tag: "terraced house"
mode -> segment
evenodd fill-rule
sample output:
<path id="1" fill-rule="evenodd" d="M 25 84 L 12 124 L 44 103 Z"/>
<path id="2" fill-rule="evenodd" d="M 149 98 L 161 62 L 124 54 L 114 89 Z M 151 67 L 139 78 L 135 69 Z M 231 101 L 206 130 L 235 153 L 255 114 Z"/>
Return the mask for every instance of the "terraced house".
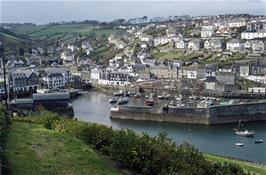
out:
<path id="1" fill-rule="evenodd" d="M 8 76 L 8 85 L 10 92 L 13 92 L 17 94 L 21 94 L 29 92 L 33 92 L 37 91 L 38 85 L 39 87 L 39 82 L 37 73 L 28 69 L 18 69 L 16 70 L 12 70 L 12 71 Z"/>

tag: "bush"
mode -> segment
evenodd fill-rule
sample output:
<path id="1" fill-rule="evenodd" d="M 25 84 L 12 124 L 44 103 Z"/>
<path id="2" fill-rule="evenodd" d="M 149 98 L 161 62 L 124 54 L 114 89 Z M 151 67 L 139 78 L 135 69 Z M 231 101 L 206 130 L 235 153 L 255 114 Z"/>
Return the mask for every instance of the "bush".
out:
<path id="1" fill-rule="evenodd" d="M 104 153 L 105 154 L 109 154 L 109 150 L 108 147 L 110 147 L 113 138 L 115 133 L 111 127 L 108 127 L 100 125 L 95 124 L 91 124 L 86 127 L 84 127 L 81 133 L 81 137 L 88 143 L 94 145 L 96 149 L 102 150 Z"/>

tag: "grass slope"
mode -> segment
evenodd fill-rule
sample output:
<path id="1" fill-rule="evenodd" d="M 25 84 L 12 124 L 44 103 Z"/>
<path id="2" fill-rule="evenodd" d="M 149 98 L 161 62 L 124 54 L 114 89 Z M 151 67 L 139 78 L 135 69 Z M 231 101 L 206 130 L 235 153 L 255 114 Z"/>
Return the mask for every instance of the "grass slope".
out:
<path id="1" fill-rule="evenodd" d="M 95 36 L 99 36 L 103 34 L 108 36 L 109 35 L 120 30 L 115 29 L 103 29 L 98 27 L 100 26 L 94 26 L 87 24 L 63 24 L 61 25 L 49 25 L 40 27 L 36 26 L 36 28 L 32 26 L 32 30 L 31 32 L 28 28 L 27 35 L 30 37 L 34 40 L 62 40 L 69 39 L 81 36 L 88 36 L 92 33 L 90 32 L 95 32 Z M 18 30 L 17 33 L 24 33 L 22 32 Z"/>
<path id="2" fill-rule="evenodd" d="M 66 134 L 56 132 L 52 130 L 45 129 L 42 125 L 29 123 L 17 122 L 12 122 L 10 132 L 7 141 L 7 147 L 5 151 L 5 155 L 8 161 L 10 174 L 15 175 L 20 175 L 29 174 L 33 175 L 50 174 L 58 174 L 62 175 L 64 174 L 79 175 L 83 174 L 98 175 L 112 175 L 119 174 L 104 161 L 100 159 L 96 153 L 84 143 L 80 140 L 72 137 Z"/>
<path id="3" fill-rule="evenodd" d="M 227 158 L 211 155 L 205 154 L 204 156 L 209 160 L 211 161 L 223 163 L 226 162 L 230 163 L 237 164 L 245 170 L 243 171 L 250 172 L 251 174 L 255 173 L 257 175 L 265 175 L 266 173 L 266 166 L 261 166 L 254 163 L 247 162 L 238 160 L 235 160 Z"/>

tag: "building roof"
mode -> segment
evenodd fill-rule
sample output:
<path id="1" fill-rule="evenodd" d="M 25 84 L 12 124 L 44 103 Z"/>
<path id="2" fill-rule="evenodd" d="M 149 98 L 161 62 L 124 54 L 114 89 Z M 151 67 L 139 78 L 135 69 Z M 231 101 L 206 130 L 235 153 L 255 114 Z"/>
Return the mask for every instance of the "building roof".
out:
<path id="1" fill-rule="evenodd" d="M 33 101 L 38 101 L 53 100 L 69 100 L 70 98 L 70 93 L 66 92 L 62 93 L 51 93 L 37 94 L 33 94 L 33 98 L 32 96 Z"/>

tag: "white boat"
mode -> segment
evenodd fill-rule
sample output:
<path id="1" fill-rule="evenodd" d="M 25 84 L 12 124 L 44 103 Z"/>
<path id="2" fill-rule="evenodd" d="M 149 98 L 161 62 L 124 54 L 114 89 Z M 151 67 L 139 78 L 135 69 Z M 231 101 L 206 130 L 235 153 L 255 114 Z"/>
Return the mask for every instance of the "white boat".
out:
<path id="1" fill-rule="evenodd" d="M 250 131 L 247 130 L 243 131 L 235 131 L 236 134 L 242 136 L 248 137 L 252 137 L 256 134 L 255 133 L 254 131 Z"/>
<path id="2" fill-rule="evenodd" d="M 171 100 L 169 104 L 171 106 L 176 106 L 176 104 L 174 100 Z"/>
<path id="3" fill-rule="evenodd" d="M 118 101 L 118 104 L 121 105 L 128 103 L 128 98 L 126 97 L 122 97 L 124 98 L 120 98 Z"/>
<path id="4" fill-rule="evenodd" d="M 240 143 L 235 143 L 235 146 L 244 146 L 244 144 L 239 142 Z"/>
<path id="5" fill-rule="evenodd" d="M 138 93 L 134 95 L 134 98 L 140 98 L 142 96 L 140 95 L 142 94 Z"/>
<path id="6" fill-rule="evenodd" d="M 116 97 L 112 97 L 114 98 L 109 99 L 109 103 L 116 103 L 119 99 Z"/>
<path id="7" fill-rule="evenodd" d="M 119 90 L 121 91 L 115 92 L 114 91 L 114 96 L 123 96 L 124 95 L 123 91 Z"/>
<path id="8" fill-rule="evenodd" d="M 158 95 L 158 99 L 164 99 L 164 95 Z"/>
<path id="9" fill-rule="evenodd" d="M 183 100 L 183 98 L 181 94 L 179 96 L 175 97 L 177 101 L 179 101 Z"/>
<path id="10" fill-rule="evenodd" d="M 171 95 L 169 94 L 165 94 L 164 97 L 164 99 L 169 99 Z"/>

